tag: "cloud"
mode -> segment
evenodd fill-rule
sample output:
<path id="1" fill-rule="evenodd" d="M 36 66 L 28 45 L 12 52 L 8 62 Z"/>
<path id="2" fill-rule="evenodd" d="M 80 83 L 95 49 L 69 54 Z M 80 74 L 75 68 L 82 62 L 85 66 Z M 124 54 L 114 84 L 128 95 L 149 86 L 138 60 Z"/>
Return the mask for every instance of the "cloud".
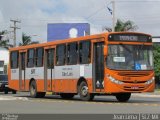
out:
<path id="1" fill-rule="evenodd" d="M 4 22 L 3 15 L 1 11 L 0 12 L 0 21 L 1 23 Z"/>
<path id="2" fill-rule="evenodd" d="M 63 22 L 61 23 L 80 22 L 87 22 L 91 24 L 91 32 L 95 34 L 95 33 L 99 33 L 102 31 L 102 27 L 105 26 L 112 27 L 112 17 L 107 9 L 107 6 L 110 2 L 110 0 L 106 1 L 107 0 L 29 0 L 31 1 L 25 0 L 1 0 L 0 9 L 0 23 L 1 29 L 9 29 L 11 24 L 10 19 L 17 19 L 21 20 L 21 23 L 17 25 L 22 29 L 17 31 L 19 35 L 23 32 L 27 34 L 27 35 L 31 35 L 33 40 L 45 41 L 47 38 L 47 23 L 58 23 Z M 135 22 L 135 24 L 139 27 L 138 31 L 142 32 L 146 32 L 155 35 L 159 35 L 160 21 L 160 13 L 159 15 L 160 7 L 160 1 L 138 0 L 140 1 L 128 0 L 116 0 L 116 17 L 125 20 L 131 20 Z M 36 36 L 32 36 L 33 35 L 38 35 Z M 20 37 L 19 40 L 20 42 Z"/>

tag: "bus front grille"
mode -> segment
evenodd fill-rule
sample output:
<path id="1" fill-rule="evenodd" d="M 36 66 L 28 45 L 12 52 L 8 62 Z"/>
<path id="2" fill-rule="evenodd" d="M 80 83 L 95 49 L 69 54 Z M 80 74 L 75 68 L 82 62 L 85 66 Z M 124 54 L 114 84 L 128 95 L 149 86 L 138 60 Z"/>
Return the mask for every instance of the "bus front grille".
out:
<path id="1" fill-rule="evenodd" d="M 124 86 L 124 90 L 131 91 L 141 91 L 145 89 L 145 87 L 132 87 Z"/>
<path id="2" fill-rule="evenodd" d="M 119 76 L 132 77 L 137 77 L 148 76 L 149 74 L 150 73 L 142 72 L 119 72 L 118 74 Z"/>
<path id="3" fill-rule="evenodd" d="M 147 81 L 122 81 L 125 83 L 135 83 L 133 84 L 145 83 Z"/>

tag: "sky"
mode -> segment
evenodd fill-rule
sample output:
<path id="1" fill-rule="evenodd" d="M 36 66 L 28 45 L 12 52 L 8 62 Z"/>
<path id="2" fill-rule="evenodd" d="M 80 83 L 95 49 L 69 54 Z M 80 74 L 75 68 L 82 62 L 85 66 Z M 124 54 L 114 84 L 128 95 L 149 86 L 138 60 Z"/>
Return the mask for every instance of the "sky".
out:
<path id="1" fill-rule="evenodd" d="M 14 30 L 9 27 L 14 25 L 10 20 L 11 19 L 21 20 L 21 23 L 17 23 L 17 26 L 21 28 L 17 30 L 17 36 L 18 42 L 21 41 L 21 36 L 22 32 L 26 33 L 26 34 L 31 36 L 34 41 L 45 42 L 47 39 L 47 24 L 50 23 L 88 23 L 91 25 L 91 34 L 101 33 L 103 26 L 112 27 L 112 17 L 110 13 L 107 8 L 108 5 L 112 10 L 112 5 L 110 4 L 111 0 L 0 0 L 0 30 L 6 30 L 10 31 Z M 160 36 L 160 0 L 115 0 L 115 12 L 116 18 L 125 21 L 130 20 L 134 22 L 138 27 L 137 32 L 142 32 L 150 34 L 154 36 Z M 8 36 L 12 38 L 12 34 Z"/>

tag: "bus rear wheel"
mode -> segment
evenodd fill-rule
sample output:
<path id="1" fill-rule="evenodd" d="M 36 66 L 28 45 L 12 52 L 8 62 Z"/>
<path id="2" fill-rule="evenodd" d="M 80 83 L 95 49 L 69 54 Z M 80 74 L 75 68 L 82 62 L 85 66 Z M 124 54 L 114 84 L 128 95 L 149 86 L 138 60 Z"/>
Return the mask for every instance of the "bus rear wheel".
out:
<path id="1" fill-rule="evenodd" d="M 94 99 L 94 94 L 89 93 L 88 88 L 88 86 L 86 82 L 83 81 L 80 83 L 79 90 L 78 89 L 81 100 L 86 101 L 90 101 Z"/>
<path id="2" fill-rule="evenodd" d="M 116 99 L 120 102 L 126 102 L 130 99 L 131 95 L 131 93 L 118 93 L 120 94 L 116 94 Z"/>
<path id="3" fill-rule="evenodd" d="M 44 97 L 46 93 L 44 92 L 37 92 L 37 86 L 35 81 L 32 81 L 30 85 L 30 96 L 33 98 L 40 98 Z"/>
<path id="4" fill-rule="evenodd" d="M 42 98 L 45 97 L 46 93 L 47 92 L 38 92 L 38 98 Z"/>
<path id="5" fill-rule="evenodd" d="M 66 99 L 72 99 L 74 96 L 74 94 L 70 93 L 62 93 L 60 94 L 61 98 Z"/>

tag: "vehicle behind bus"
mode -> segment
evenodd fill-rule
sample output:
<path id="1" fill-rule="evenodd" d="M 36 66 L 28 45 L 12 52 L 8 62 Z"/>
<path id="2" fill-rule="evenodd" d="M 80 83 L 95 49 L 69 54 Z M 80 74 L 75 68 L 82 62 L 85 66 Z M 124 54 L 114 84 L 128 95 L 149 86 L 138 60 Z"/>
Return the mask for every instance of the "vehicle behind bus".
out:
<path id="1" fill-rule="evenodd" d="M 79 94 L 82 100 L 92 100 L 95 95 L 112 95 L 116 96 L 117 100 L 121 102 L 128 101 L 132 93 L 153 92 L 155 84 L 154 77 L 153 65 L 152 44 L 152 40 L 150 35 L 142 33 L 128 32 L 113 32 L 76 38 L 72 38 L 64 40 L 56 41 L 45 43 L 33 45 L 19 47 L 10 49 L 10 55 L 9 78 L 9 84 L 10 88 L 20 91 L 30 91 L 31 97 L 44 97 L 47 92 L 51 92 L 54 94 L 59 94 L 62 98 L 69 99 L 73 98 L 75 94 Z"/>

